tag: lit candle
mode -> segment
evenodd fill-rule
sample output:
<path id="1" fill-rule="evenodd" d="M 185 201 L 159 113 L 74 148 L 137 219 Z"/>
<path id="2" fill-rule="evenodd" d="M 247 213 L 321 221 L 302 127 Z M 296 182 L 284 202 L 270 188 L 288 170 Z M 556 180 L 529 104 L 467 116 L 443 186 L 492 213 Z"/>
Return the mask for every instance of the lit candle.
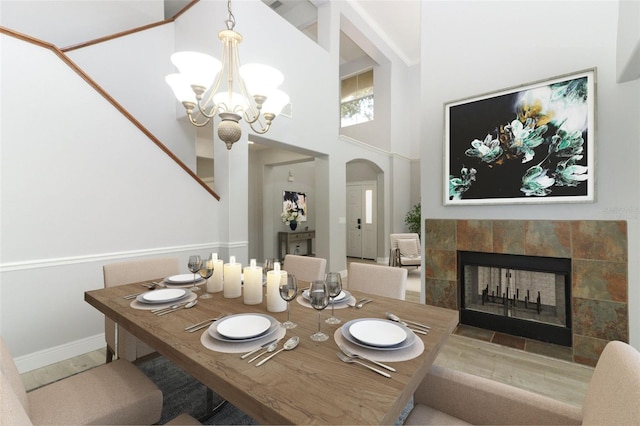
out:
<path id="1" fill-rule="evenodd" d="M 222 259 L 218 259 L 218 253 L 211 253 L 211 259 L 213 260 L 214 268 L 214 272 L 211 278 L 208 283 L 207 291 L 211 293 L 214 292 L 219 292 L 223 291 L 224 270 L 224 263 Z"/>
<path id="2" fill-rule="evenodd" d="M 279 287 L 281 279 L 286 278 L 286 271 L 280 271 L 280 262 L 274 262 L 274 270 L 267 272 L 267 309 L 271 312 L 282 312 L 286 310 L 288 304 L 280 296 L 279 291 Z"/>
<path id="3" fill-rule="evenodd" d="M 256 259 L 250 259 L 250 266 L 244 268 L 244 290 L 243 295 L 245 304 L 253 305 L 262 303 L 263 296 L 262 281 L 262 267 L 256 267 Z"/>
<path id="4" fill-rule="evenodd" d="M 224 277 L 223 294 L 225 298 L 235 298 L 241 296 L 241 264 L 236 262 L 234 256 L 231 256 L 229 263 L 224 264 Z"/>

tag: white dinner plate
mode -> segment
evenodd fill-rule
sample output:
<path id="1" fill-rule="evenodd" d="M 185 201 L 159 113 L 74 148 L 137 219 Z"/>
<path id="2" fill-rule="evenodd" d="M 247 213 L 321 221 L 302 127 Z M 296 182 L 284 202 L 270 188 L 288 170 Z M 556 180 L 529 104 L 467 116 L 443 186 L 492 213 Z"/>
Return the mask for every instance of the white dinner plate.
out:
<path id="1" fill-rule="evenodd" d="M 152 290 L 144 293 L 137 296 L 136 300 L 141 303 L 152 304 L 159 304 L 173 302 L 187 297 L 191 294 L 191 290 L 186 289 L 175 288 L 177 289 L 164 289 Z"/>
<path id="2" fill-rule="evenodd" d="M 216 331 L 224 337 L 231 339 L 246 339 L 258 336 L 264 334 L 271 326 L 271 321 L 263 315 L 251 314 L 241 314 L 230 316 L 221 320 L 217 321 Z"/>
<path id="3" fill-rule="evenodd" d="M 209 335 L 216 340 L 223 341 L 223 342 L 240 343 L 248 342 L 266 338 L 272 335 L 282 328 L 280 323 L 274 318 L 270 316 L 261 314 L 250 314 L 253 315 L 259 315 L 264 317 L 269 320 L 271 324 L 269 328 L 266 332 L 250 338 L 242 339 L 238 339 L 228 338 L 224 336 L 217 332 L 217 327 L 218 325 L 216 321 L 209 327 L 208 332 Z"/>
<path id="4" fill-rule="evenodd" d="M 165 278 L 164 281 L 175 284 L 184 284 L 193 283 L 194 279 L 194 274 L 190 273 L 188 274 L 183 274 L 175 275 L 168 277 Z M 197 272 L 195 277 L 197 282 L 198 281 L 202 279 L 202 278 Z"/>
<path id="5" fill-rule="evenodd" d="M 341 332 L 344 338 L 350 342 L 356 345 L 369 349 L 388 351 L 404 349 L 410 347 L 415 343 L 416 337 L 414 333 L 410 331 L 407 327 L 400 324 L 383 319 L 363 318 L 365 319 L 357 319 L 349 321 L 341 327 Z M 353 325 L 354 325 L 364 321 L 375 321 L 381 323 L 390 323 L 404 330 L 406 337 L 404 340 L 394 345 L 386 346 L 371 345 L 361 341 L 352 335 L 350 331 Z M 368 324 L 368 327 L 375 325 L 377 331 L 380 324 Z"/>
<path id="6" fill-rule="evenodd" d="M 397 345 L 403 342 L 408 337 L 406 331 L 398 324 L 392 321 L 377 319 L 368 319 L 351 324 L 349 328 L 350 334 L 359 341 L 370 346 L 383 347 L 387 347 Z"/>
<path id="7" fill-rule="evenodd" d="M 351 294 L 347 291 L 342 290 L 339 295 L 334 298 L 334 302 L 337 303 L 341 303 L 347 301 L 348 301 L 351 296 Z M 304 290 L 302 294 L 305 299 L 309 301 L 309 290 L 307 289 L 305 290 Z"/>

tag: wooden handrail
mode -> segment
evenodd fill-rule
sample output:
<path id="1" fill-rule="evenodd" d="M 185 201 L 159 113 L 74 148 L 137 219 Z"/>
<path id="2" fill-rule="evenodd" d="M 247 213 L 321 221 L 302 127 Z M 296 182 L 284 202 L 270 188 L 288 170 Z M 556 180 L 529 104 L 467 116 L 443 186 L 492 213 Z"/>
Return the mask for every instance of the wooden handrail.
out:
<path id="1" fill-rule="evenodd" d="M 101 43 L 132 34 L 143 31 L 173 22 L 181 15 L 201 0 L 192 0 L 192 1 L 170 18 L 160 21 L 128 30 L 116 33 L 74 45 L 59 49 L 63 52 L 68 52 Z"/>
<path id="2" fill-rule="evenodd" d="M 10 36 L 47 49 L 51 51 L 55 54 L 113 106 L 164 152 L 208 192 L 218 200 L 220 200 L 220 196 L 201 179 L 154 135 L 145 127 L 128 111 L 119 103 L 105 90 L 92 79 L 74 62 L 61 49 L 50 43 L 15 31 L 2 26 L 0 26 L 0 33 Z M 189 7 L 196 2 L 194 2 L 186 7 Z M 131 30 L 128 34 L 136 31 Z"/>

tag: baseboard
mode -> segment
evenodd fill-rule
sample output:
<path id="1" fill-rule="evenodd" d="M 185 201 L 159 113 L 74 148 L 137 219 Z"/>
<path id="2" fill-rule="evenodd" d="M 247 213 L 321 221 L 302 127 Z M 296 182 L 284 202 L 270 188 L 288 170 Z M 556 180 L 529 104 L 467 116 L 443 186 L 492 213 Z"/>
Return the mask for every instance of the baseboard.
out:
<path id="1" fill-rule="evenodd" d="M 75 341 L 62 345 L 14 358 L 17 368 L 21 374 L 30 371 L 43 367 L 103 348 L 106 346 L 104 332 L 97 335 Z"/>

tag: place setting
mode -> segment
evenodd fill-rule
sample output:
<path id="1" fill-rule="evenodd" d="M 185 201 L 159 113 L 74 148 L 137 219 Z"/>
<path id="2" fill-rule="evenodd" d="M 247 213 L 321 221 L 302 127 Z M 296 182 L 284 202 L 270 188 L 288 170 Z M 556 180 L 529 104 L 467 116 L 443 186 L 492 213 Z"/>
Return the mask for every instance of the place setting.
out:
<path id="1" fill-rule="evenodd" d="M 339 273 L 328 273 L 325 279 L 329 292 L 329 302 L 328 306 L 332 306 L 332 313 L 331 318 L 326 322 L 333 324 L 338 324 L 340 321 L 335 318 L 333 314 L 333 309 L 343 309 L 355 304 L 356 300 L 348 291 L 343 289 Z M 310 298 L 310 289 L 305 289 L 297 299 L 296 299 L 299 304 L 308 308 L 313 308 Z"/>
<path id="2" fill-rule="evenodd" d="M 285 336 L 287 329 L 282 326 L 280 322 L 273 317 L 269 315 L 257 313 L 245 313 L 241 314 L 227 315 L 220 319 L 214 321 L 201 335 L 201 343 L 208 349 L 219 352 L 230 353 L 246 353 L 250 351 L 258 350 L 280 340 Z"/>
<path id="3" fill-rule="evenodd" d="M 406 325 L 389 319 L 371 318 L 359 318 L 347 322 L 335 331 L 334 338 L 339 347 L 344 348 L 350 353 L 379 362 L 396 362 L 410 360 L 420 355 L 424 350 L 424 344 L 421 339 L 417 337 L 416 333 Z"/>
<path id="4" fill-rule="evenodd" d="M 135 309 L 148 310 L 158 315 L 165 311 L 171 311 L 186 307 L 189 304 L 195 304 L 198 296 L 187 288 L 161 288 L 147 291 L 138 295 L 131 301 L 130 306 Z"/>

